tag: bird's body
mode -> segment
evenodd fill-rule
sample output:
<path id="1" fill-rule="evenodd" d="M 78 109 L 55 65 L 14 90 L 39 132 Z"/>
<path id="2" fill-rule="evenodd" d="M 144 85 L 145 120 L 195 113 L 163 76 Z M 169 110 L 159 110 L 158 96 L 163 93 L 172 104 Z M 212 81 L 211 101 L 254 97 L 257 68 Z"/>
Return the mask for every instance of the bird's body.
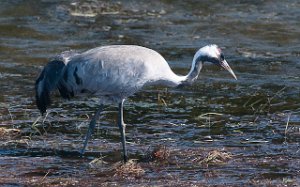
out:
<path id="1" fill-rule="evenodd" d="M 90 124 L 83 150 L 83 152 L 92 133 L 97 119 L 101 112 L 104 104 L 113 103 L 119 104 L 119 111 L 118 124 L 120 129 L 124 155 L 124 160 L 126 163 L 127 157 L 125 142 L 125 125 L 123 121 L 123 103 L 125 99 L 143 88 L 150 85 L 164 85 L 169 87 L 173 87 L 181 85 L 190 84 L 196 80 L 205 61 L 208 61 L 219 65 L 226 69 L 236 78 L 233 72 L 227 63 L 220 49 L 215 45 L 209 45 L 198 50 L 193 59 L 192 66 L 189 72 L 186 76 L 181 76 L 177 75 L 172 71 L 164 58 L 156 51 L 144 47 L 131 45 L 114 45 L 108 46 L 98 47 L 79 54 L 79 53 L 66 52 L 61 54 L 58 58 L 48 63 L 43 70 L 36 82 L 36 97 L 37 105 L 43 115 L 46 111 L 47 106 L 50 105 L 50 92 L 56 88 L 60 91 L 61 96 L 65 98 L 69 98 L 76 95 L 97 95 L 100 99 L 100 109 L 97 111 Z"/>
<path id="2" fill-rule="evenodd" d="M 99 101 L 107 103 L 119 103 L 123 99 L 142 89 L 144 86 L 149 85 L 161 84 L 171 86 L 177 86 L 184 78 L 173 73 L 168 64 L 160 54 L 148 48 L 138 46 L 122 45 L 116 45 L 114 46 L 105 46 L 92 49 L 81 54 L 77 54 L 68 58 L 64 58 L 66 69 L 61 82 L 61 86 L 65 87 L 68 95 L 94 94 L 102 98 Z"/>

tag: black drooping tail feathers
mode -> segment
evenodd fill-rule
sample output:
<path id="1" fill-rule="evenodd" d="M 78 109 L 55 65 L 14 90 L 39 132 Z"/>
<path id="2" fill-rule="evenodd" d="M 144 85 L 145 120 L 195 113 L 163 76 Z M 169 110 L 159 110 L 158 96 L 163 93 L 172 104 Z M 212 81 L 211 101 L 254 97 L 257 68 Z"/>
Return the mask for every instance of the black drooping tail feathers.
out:
<path id="1" fill-rule="evenodd" d="M 55 60 L 51 61 L 46 65 L 36 81 L 35 85 L 36 97 L 36 104 L 42 115 L 46 112 L 47 106 L 49 106 L 51 102 L 50 96 L 50 92 L 57 88 L 60 90 L 59 87 L 61 88 L 60 83 L 64 73 L 66 65 L 65 65 L 63 61 L 59 60 Z"/>

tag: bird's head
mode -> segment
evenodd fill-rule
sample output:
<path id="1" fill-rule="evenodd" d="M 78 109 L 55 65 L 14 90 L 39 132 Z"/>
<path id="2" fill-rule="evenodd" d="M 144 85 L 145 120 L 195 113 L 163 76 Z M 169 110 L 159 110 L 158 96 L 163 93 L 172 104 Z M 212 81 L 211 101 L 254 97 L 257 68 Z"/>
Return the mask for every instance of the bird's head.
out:
<path id="1" fill-rule="evenodd" d="M 193 64 L 194 68 L 198 63 L 202 62 L 202 63 L 206 62 L 210 62 L 217 65 L 222 67 L 226 70 L 237 80 L 237 78 L 235 74 L 225 59 L 224 55 L 223 55 L 222 51 L 217 45 L 213 44 L 214 45 L 208 45 L 199 49 L 196 53 L 193 60 Z"/>

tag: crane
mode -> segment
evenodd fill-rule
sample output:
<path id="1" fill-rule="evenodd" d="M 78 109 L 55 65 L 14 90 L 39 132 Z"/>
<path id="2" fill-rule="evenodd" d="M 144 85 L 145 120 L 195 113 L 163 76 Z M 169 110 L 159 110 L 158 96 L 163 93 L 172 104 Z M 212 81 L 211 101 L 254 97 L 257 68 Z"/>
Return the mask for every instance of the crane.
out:
<path id="1" fill-rule="evenodd" d="M 205 62 L 210 62 L 222 67 L 226 70 L 237 80 L 236 76 L 225 59 L 221 50 L 217 45 L 214 44 L 201 47 L 195 54 L 193 58 L 191 68 L 188 74 L 184 76 L 177 75 L 173 72 L 164 58 L 157 52 L 151 49 L 145 47 L 133 45 L 114 45 L 98 47 L 94 48 L 82 53 L 76 53 L 72 51 L 64 52 L 48 63 L 43 69 L 35 83 L 36 99 L 36 104 L 42 115 L 46 112 L 47 107 L 51 104 L 50 93 L 57 88 L 62 97 L 69 99 L 75 96 L 89 96 L 92 94 L 100 98 L 99 108 L 92 118 L 87 132 L 81 154 L 84 154 L 88 142 L 94 130 L 96 122 L 102 112 L 105 105 L 118 104 L 118 125 L 121 137 L 124 164 L 128 159 L 126 147 L 125 126 L 123 115 L 123 106 L 125 99 L 147 86 L 157 85 L 161 85 L 169 87 L 175 87 L 183 85 L 191 85 L 197 78 Z"/>

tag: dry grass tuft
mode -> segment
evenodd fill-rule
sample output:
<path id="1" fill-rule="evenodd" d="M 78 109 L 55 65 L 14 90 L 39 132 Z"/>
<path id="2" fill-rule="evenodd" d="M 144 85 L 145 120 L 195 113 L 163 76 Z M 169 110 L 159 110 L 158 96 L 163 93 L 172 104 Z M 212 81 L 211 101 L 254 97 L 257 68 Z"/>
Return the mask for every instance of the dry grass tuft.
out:
<path id="1" fill-rule="evenodd" d="M 104 157 L 99 157 L 101 158 L 96 158 L 89 163 L 89 167 L 93 169 L 100 168 L 106 166 L 108 163 L 103 160 Z"/>
<path id="2" fill-rule="evenodd" d="M 162 145 L 158 145 L 160 146 L 155 147 L 152 152 L 151 155 L 152 160 L 163 161 L 169 160 L 168 159 L 170 155 L 170 151 L 165 147 L 167 146 Z"/>
<path id="3" fill-rule="evenodd" d="M 142 176 L 145 172 L 145 170 L 141 167 L 139 163 L 135 162 L 137 161 L 132 159 L 130 160 L 124 164 L 121 162 L 116 163 L 114 167 L 115 167 L 115 172 L 114 176 L 118 176 L 124 178 L 136 178 Z"/>
<path id="4" fill-rule="evenodd" d="M 154 148 L 151 152 L 150 148 L 146 153 L 143 159 L 141 160 L 148 162 L 158 161 L 159 162 L 164 162 L 168 161 L 168 160 L 170 156 L 170 151 L 166 146 L 162 145 L 159 145 L 155 147 Z"/>
<path id="5" fill-rule="evenodd" d="M 295 179 L 291 178 L 283 178 L 282 180 L 268 179 L 251 179 L 249 182 L 250 185 L 256 187 L 264 186 L 267 187 L 274 187 L 291 186 L 299 186 L 299 185 Z"/>
<path id="6" fill-rule="evenodd" d="M 8 139 L 15 138 L 19 136 L 20 136 L 20 130 L 18 129 L 9 129 L 1 127 L 0 128 L 0 139 Z"/>
<path id="7" fill-rule="evenodd" d="M 223 152 L 218 150 L 214 150 L 212 151 L 211 151 L 203 158 L 198 159 L 198 163 L 201 164 L 207 164 L 205 165 L 214 164 L 222 164 L 226 162 L 230 159 L 232 158 L 232 154 L 225 152 Z"/>

